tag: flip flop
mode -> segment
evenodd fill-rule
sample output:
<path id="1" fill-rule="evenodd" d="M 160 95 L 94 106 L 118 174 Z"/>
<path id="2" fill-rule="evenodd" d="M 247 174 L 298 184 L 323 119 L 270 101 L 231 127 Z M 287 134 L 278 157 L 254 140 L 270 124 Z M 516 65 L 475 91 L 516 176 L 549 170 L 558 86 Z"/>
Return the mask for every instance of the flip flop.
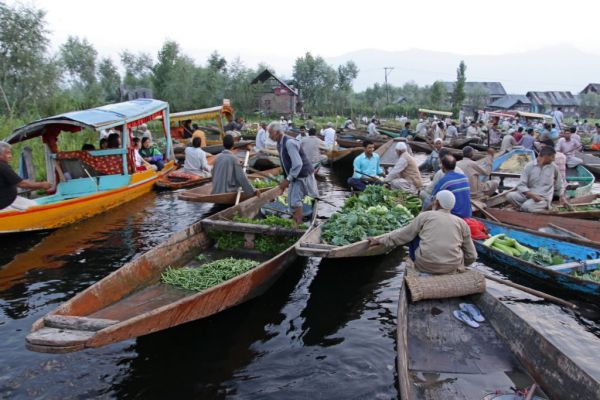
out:
<path id="1" fill-rule="evenodd" d="M 460 310 L 461 310 L 466 313 L 474 320 L 478 322 L 482 322 L 486 320 L 485 319 L 478 308 L 473 304 L 467 303 L 460 303 L 459 306 Z"/>
<path id="2" fill-rule="evenodd" d="M 453 313 L 454 317 L 468 325 L 473 328 L 478 328 L 480 325 L 478 323 L 471 319 L 471 317 L 466 313 L 460 310 L 454 310 Z"/>

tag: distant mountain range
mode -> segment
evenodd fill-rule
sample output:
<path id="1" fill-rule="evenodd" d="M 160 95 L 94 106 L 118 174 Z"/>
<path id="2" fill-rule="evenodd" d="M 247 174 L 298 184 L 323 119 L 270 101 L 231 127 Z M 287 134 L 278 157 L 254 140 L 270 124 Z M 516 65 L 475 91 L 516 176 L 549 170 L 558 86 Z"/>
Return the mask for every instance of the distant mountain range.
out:
<path id="1" fill-rule="evenodd" d="M 388 83 L 398 86 L 412 80 L 421 86 L 430 85 L 436 80 L 449 81 L 456 81 L 456 70 L 460 61 L 464 60 L 467 67 L 467 81 L 500 81 L 508 93 L 521 94 L 531 91 L 569 90 L 574 94 L 578 93 L 589 83 L 600 82 L 600 55 L 585 53 L 572 46 L 566 45 L 558 45 L 528 52 L 499 55 L 464 55 L 415 49 L 394 52 L 371 49 L 360 50 L 335 57 L 326 57 L 326 61 L 334 66 L 353 60 L 361 71 L 354 84 L 355 91 L 362 91 L 377 82 L 384 83 L 384 67 L 395 67 L 388 75 Z"/>

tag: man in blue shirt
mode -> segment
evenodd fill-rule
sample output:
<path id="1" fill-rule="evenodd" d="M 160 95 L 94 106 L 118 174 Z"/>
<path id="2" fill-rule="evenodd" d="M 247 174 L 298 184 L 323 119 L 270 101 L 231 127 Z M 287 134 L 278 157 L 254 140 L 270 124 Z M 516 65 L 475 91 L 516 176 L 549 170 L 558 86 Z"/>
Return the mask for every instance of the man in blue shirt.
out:
<path id="1" fill-rule="evenodd" d="M 354 173 L 347 181 L 348 185 L 353 189 L 359 191 L 363 191 L 366 187 L 366 185 L 373 184 L 382 185 L 383 183 L 378 176 L 383 175 L 383 170 L 380 165 L 380 159 L 378 154 L 374 153 L 375 147 L 372 141 L 367 139 L 363 141 L 364 152 L 355 158 L 353 163 Z"/>
<path id="2" fill-rule="evenodd" d="M 472 216 L 470 193 L 470 187 L 468 179 L 465 175 L 455 172 L 456 160 L 452 155 L 447 155 L 441 159 L 441 165 L 444 175 L 436 185 L 432 193 L 432 197 L 429 202 L 431 204 L 434 200 L 437 193 L 443 190 L 448 190 L 454 194 L 456 201 L 454 206 L 451 211 L 452 214 L 462 218 L 467 218 Z"/>

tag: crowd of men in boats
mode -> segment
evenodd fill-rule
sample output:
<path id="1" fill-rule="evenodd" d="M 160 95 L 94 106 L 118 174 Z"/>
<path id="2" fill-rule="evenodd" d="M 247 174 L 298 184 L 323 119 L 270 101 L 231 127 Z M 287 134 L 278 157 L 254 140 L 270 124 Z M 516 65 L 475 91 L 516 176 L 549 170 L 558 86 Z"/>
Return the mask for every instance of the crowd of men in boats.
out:
<path id="1" fill-rule="evenodd" d="M 565 194 L 565 168 L 581 163 L 574 153 L 581 148 L 580 135 L 592 135 L 592 144 L 600 144 L 600 126 L 596 125 L 593 133 L 587 125 L 565 127 L 561 110 L 555 110 L 552 124 L 528 124 L 513 118 L 498 119 L 488 125 L 483 118 L 477 123 L 467 120 L 461 123 L 433 118 L 419 120 L 415 132 L 411 130 L 410 121 L 406 121 L 399 135 L 408 138 L 420 136 L 434 144 L 431 153 L 420 166 L 414 158 L 408 141 L 395 143 L 397 162 L 386 174 L 371 138 L 378 136 L 377 118 L 371 118 L 363 144 L 364 151 L 353 160 L 353 175 L 347 179 L 352 190 L 362 191 L 369 185 L 384 185 L 419 195 L 423 201 L 424 211 L 409 226 L 383 238 L 371 238 L 373 246 L 383 240 L 411 244 L 411 254 L 418 269 L 427 272 L 451 272 L 473 261 L 475 252 L 467 224 L 472 212 L 472 199 L 483 199 L 494 194 L 498 188 L 498 182 L 490 178 L 492 162 L 495 155 L 494 144 L 500 144 L 500 152 L 506 152 L 517 146 L 538 150 L 538 158 L 524 166 L 516 189 L 507 195 L 507 200 L 523 212 L 536 212 L 548 209 L 551 205 L 553 197 L 557 196 L 562 204 L 568 206 Z M 298 130 L 282 116 L 279 121 L 262 122 L 257 133 L 254 150 L 258 152 L 277 152 L 284 176 L 278 187 L 288 190 L 288 205 L 295 221 L 301 224 L 303 199 L 307 196 L 318 199 L 315 171 L 322 159 L 321 150 L 330 151 L 336 147 L 336 131 L 331 121 L 319 131 L 323 139 L 317 137 L 317 127 L 310 116 Z M 225 126 L 222 152 L 217 155 L 211 168 L 203 147 L 206 143 L 205 133 L 187 121 L 183 124 L 192 144 L 185 149 L 184 171 L 207 177 L 212 176 L 212 194 L 241 191 L 249 195 L 261 195 L 248 180 L 238 158 L 231 152 L 245 127 L 242 117 Z M 17 187 L 32 189 L 48 189 L 50 184 L 21 179 L 8 165 L 12 157 L 11 145 L 0 141 L 0 208 L 26 209 L 31 201 L 17 195 Z M 152 142 L 152 135 L 144 123 L 134 139 L 136 168 L 163 169 L 163 155 Z M 470 145 L 463 148 L 460 162 L 444 146 L 461 137 L 472 137 L 489 144 L 486 158 L 481 163 L 473 160 L 474 150 Z M 100 149 L 121 147 L 119 132 L 102 132 Z M 342 129 L 350 130 L 357 129 L 349 117 L 342 125 Z M 430 183 L 425 186 L 421 175 L 425 172 L 433 172 Z M 83 150 L 93 149 L 92 145 L 85 144 Z"/>

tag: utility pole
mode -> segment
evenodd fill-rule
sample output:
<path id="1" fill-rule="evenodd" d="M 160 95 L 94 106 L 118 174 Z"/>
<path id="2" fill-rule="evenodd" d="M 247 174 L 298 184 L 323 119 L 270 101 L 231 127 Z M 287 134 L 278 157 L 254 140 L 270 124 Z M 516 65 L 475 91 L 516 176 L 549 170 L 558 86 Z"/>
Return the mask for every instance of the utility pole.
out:
<path id="1" fill-rule="evenodd" d="M 388 104 L 390 103 L 389 94 L 389 90 L 388 81 L 387 79 L 389 74 L 395 68 L 393 67 L 384 67 L 385 82 L 385 86 L 387 103 Z M 389 69 L 389 73 L 388 72 Z"/>

